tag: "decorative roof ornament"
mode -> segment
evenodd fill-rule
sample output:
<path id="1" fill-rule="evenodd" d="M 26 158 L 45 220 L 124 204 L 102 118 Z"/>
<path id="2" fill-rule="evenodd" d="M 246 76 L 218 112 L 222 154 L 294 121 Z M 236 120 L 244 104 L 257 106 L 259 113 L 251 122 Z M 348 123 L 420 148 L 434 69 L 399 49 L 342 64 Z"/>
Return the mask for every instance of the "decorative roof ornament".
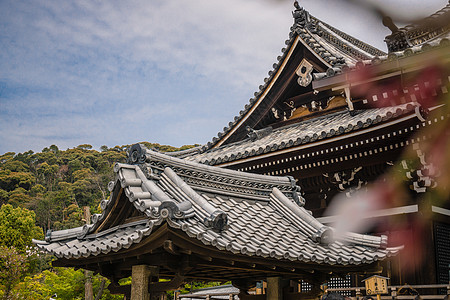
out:
<path id="1" fill-rule="evenodd" d="M 255 141 L 260 139 L 272 133 L 273 129 L 271 126 L 258 130 L 252 129 L 251 127 L 247 126 L 246 128 L 247 132 L 247 136 L 249 137 L 251 141 Z"/>
<path id="2" fill-rule="evenodd" d="M 411 45 L 406 34 L 403 30 L 401 30 L 395 25 L 390 17 L 386 16 L 385 16 L 382 21 L 384 26 L 388 27 L 391 31 L 391 35 L 386 36 L 385 41 L 387 45 L 388 49 L 389 52 L 393 52 L 402 51 L 406 49 L 411 47 Z"/>
<path id="3" fill-rule="evenodd" d="M 295 1 L 294 4 L 295 9 L 292 13 L 292 14 L 294 18 L 294 24 L 293 29 L 298 33 L 300 34 L 301 29 L 305 28 L 307 29 L 312 33 L 317 34 L 321 37 L 322 33 L 317 23 L 317 19 L 311 17 L 308 11 L 307 11 L 299 5 L 297 1 Z"/>
<path id="4" fill-rule="evenodd" d="M 297 81 L 300 86 L 305 87 L 309 85 L 312 81 L 312 79 L 313 79 L 311 74 L 313 70 L 313 66 L 308 60 L 304 59 L 303 59 L 297 69 L 296 68 L 296 73 L 299 77 Z"/>
<path id="5" fill-rule="evenodd" d="M 300 6 L 297 0 L 294 3 L 295 10 L 292 13 L 292 14 L 294 18 L 294 23 L 300 25 L 301 27 L 305 27 L 305 25 L 309 23 L 311 20 L 309 13 L 305 9 Z"/>

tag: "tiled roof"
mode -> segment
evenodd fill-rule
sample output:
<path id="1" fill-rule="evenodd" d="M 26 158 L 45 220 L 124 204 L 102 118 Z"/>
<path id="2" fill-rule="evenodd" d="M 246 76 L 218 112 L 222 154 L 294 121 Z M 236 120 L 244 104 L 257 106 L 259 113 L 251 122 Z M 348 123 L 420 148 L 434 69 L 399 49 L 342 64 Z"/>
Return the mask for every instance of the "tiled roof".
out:
<path id="1" fill-rule="evenodd" d="M 359 40 L 310 15 L 305 9 L 301 8 L 293 11 L 294 19 L 294 25 L 290 28 L 289 39 L 285 41 L 286 47 L 281 49 L 281 55 L 277 57 L 277 61 L 273 65 L 273 70 L 268 71 L 268 77 L 264 79 L 264 83 L 259 86 L 259 91 L 255 92 L 254 95 L 234 119 L 226 126 L 209 142 L 201 147 L 201 151 L 205 151 L 213 147 L 240 122 L 243 117 L 259 104 L 259 99 L 269 87 L 285 61 L 290 48 L 296 43 L 300 42 L 313 53 L 327 66 L 332 69 L 342 66 L 354 66 L 358 61 L 365 60 L 370 60 L 387 54 L 382 51 Z"/>
<path id="2" fill-rule="evenodd" d="M 237 295 L 241 291 L 235 287 L 231 285 L 224 285 L 211 287 L 200 289 L 195 290 L 188 294 L 180 295 L 182 300 L 187 300 L 202 299 L 209 295 L 213 299 L 221 299 L 228 300 L 230 299 L 229 294 L 235 295 L 233 299 L 240 299 Z"/>
<path id="3" fill-rule="evenodd" d="M 350 233 L 339 240 L 333 239 L 333 229 L 320 223 L 307 211 L 301 205 L 303 201 L 299 201 L 298 187 L 287 177 L 278 177 L 250 174 L 208 166 L 190 162 L 153 152 L 139 145 L 134 145 L 131 150 L 130 161 L 137 164 L 115 164 L 116 181 L 108 187 L 112 190 L 110 199 L 102 203 L 104 214 L 93 216 L 93 224 L 67 231 L 58 231 L 48 234 L 45 241 L 33 241 L 40 249 L 50 252 L 59 258 L 74 259 L 105 254 L 132 246 L 151 235 L 154 230 L 165 223 L 168 227 L 183 231 L 186 237 L 228 253 L 310 263 L 340 265 L 354 265 L 374 262 L 396 254 L 400 248 L 386 248 L 387 238 Z M 117 201 L 129 201 L 146 218 L 132 223 L 118 225 L 108 228 L 101 227 Z M 119 197 L 123 190 L 126 197 Z"/>
<path id="4" fill-rule="evenodd" d="M 338 74 L 362 67 L 366 65 L 377 65 L 384 62 L 390 62 L 402 58 L 426 52 L 432 49 L 448 47 L 450 44 L 450 2 L 445 7 L 433 14 L 417 22 L 415 22 L 402 28 L 397 28 L 391 22 L 393 33 L 385 38 L 389 49 L 389 54 L 375 52 L 369 51 L 373 56 L 359 59 L 353 62 L 348 60 L 343 64 L 331 66 L 326 73 L 314 73 L 315 79 L 318 80 L 328 77 L 332 77 Z"/>
<path id="5" fill-rule="evenodd" d="M 447 3 L 447 5 L 438 11 L 427 17 L 417 22 L 408 25 L 400 29 L 400 31 L 405 31 L 409 41 L 412 45 L 418 45 L 442 39 L 443 38 L 442 34 L 448 33 L 450 24 L 450 3 Z"/>
<path id="6" fill-rule="evenodd" d="M 378 65 L 384 63 L 388 63 L 403 58 L 409 57 L 418 54 L 425 53 L 433 49 L 438 49 L 442 48 L 443 50 L 447 51 L 450 44 L 450 31 L 445 33 L 427 42 L 420 45 L 410 47 L 404 50 L 400 51 L 391 52 L 387 55 L 380 56 L 376 56 L 368 60 L 360 60 L 353 64 L 351 63 L 342 64 L 338 66 L 334 66 L 329 68 L 326 72 L 320 73 L 313 73 L 314 79 L 319 80 L 332 77 L 339 74 L 344 73 L 358 69 L 365 66 Z"/>
<path id="7" fill-rule="evenodd" d="M 265 133 L 259 138 L 250 136 L 244 140 L 212 149 L 203 153 L 189 156 L 184 159 L 186 159 L 210 165 L 215 165 L 249 157 L 255 156 L 287 148 L 293 147 L 344 134 L 380 124 L 387 121 L 412 112 L 415 110 L 417 104 L 411 103 L 391 107 L 375 108 L 352 112 L 346 111 L 342 111 L 271 130 L 271 133 Z"/>

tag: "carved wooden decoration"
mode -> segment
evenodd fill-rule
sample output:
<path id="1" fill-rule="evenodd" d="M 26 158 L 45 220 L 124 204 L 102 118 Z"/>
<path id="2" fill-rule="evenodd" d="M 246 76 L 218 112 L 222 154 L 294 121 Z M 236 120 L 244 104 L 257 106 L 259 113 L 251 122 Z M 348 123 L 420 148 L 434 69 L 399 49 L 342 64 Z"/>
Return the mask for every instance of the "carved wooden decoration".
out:
<path id="1" fill-rule="evenodd" d="M 312 81 L 312 76 L 311 74 L 313 70 L 313 65 L 305 59 L 303 59 L 296 71 L 296 73 L 299 77 L 297 81 L 299 85 L 305 87 L 309 85 Z"/>

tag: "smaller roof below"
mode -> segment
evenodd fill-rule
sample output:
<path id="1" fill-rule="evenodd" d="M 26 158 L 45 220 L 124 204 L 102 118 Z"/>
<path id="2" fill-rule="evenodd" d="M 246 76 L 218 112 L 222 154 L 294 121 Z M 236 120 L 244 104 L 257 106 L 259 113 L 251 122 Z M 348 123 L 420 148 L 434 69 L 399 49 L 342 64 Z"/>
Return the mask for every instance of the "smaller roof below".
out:
<path id="1" fill-rule="evenodd" d="M 180 299 L 187 300 L 202 299 L 206 299 L 206 296 L 210 296 L 214 299 L 221 299 L 228 300 L 230 299 L 229 295 L 237 295 L 233 299 L 239 299 L 237 293 L 238 295 L 240 290 L 229 283 L 228 285 L 224 285 L 204 288 L 195 290 L 188 294 L 184 294 L 180 295 Z"/>
<path id="2" fill-rule="evenodd" d="M 239 256 L 260 257 L 297 263 L 309 263 L 325 265 L 348 265 L 369 264 L 396 254 L 400 248 L 386 248 L 387 237 L 349 233 L 337 240 L 333 237 L 333 229 L 320 223 L 306 210 L 301 206 L 303 201 L 298 193 L 299 188 L 287 177 L 268 176 L 245 173 L 198 164 L 151 151 L 140 145 L 134 145 L 130 151 L 130 161 L 138 164 L 115 164 L 116 179 L 109 187 L 112 192 L 109 200 L 104 200 L 101 205 L 104 213 L 93 216 L 93 224 L 66 231 L 56 231 L 48 234 L 45 241 L 34 241 L 39 248 L 53 254 L 57 257 L 72 260 L 108 255 L 144 243 L 149 247 L 148 240 L 156 230 L 165 224 L 169 230 L 178 230 L 188 239 L 199 242 L 207 247 Z M 124 205 L 128 205 L 134 211 L 133 216 L 141 216 L 137 221 L 126 223 L 123 219 L 113 218 L 126 210 Z"/>

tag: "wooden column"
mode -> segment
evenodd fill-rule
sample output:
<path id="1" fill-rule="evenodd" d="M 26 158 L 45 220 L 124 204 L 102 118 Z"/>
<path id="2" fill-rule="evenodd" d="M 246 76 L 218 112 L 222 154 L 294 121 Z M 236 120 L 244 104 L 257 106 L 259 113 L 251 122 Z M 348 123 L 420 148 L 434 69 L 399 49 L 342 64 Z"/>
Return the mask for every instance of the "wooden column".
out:
<path id="1" fill-rule="evenodd" d="M 92 271 L 84 270 L 85 276 L 85 300 L 92 300 L 94 299 L 93 290 L 93 286 L 92 279 L 93 273 Z M 90 210 L 89 206 L 83 206 L 83 214 L 86 224 L 91 224 L 91 217 Z"/>
<path id="2" fill-rule="evenodd" d="M 132 272 L 131 295 L 131 300 L 150 300 L 149 287 L 150 277 L 153 276 L 158 277 L 158 268 L 156 267 L 144 265 L 133 265 L 132 268 Z"/>
<path id="3" fill-rule="evenodd" d="M 282 281 L 281 277 L 268 277 L 267 280 L 267 286 L 266 299 L 275 300 L 283 300 L 283 296 Z"/>

